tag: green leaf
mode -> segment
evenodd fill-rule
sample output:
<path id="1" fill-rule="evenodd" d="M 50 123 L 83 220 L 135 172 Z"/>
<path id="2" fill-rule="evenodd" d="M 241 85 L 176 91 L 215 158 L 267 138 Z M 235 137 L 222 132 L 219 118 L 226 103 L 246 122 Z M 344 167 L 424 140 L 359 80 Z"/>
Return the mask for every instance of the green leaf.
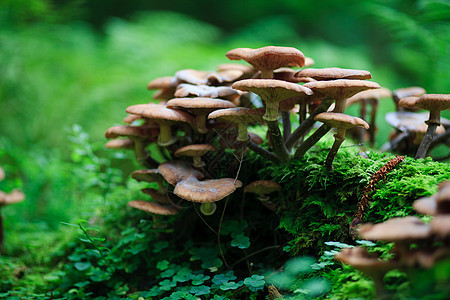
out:
<path id="1" fill-rule="evenodd" d="M 159 261 L 156 266 L 157 268 L 158 269 L 162 271 L 166 270 L 169 266 L 169 262 L 166 260 L 162 260 L 164 261 Z"/>
<path id="2" fill-rule="evenodd" d="M 76 262 L 74 265 L 75 268 L 80 271 L 84 271 L 90 268 L 93 265 L 89 262 Z"/>
<path id="3" fill-rule="evenodd" d="M 232 234 L 233 238 L 231 242 L 231 246 L 233 247 L 237 247 L 241 249 L 245 249 L 249 247 L 250 246 L 250 242 L 249 238 L 242 233 L 240 233 L 236 235 Z"/>

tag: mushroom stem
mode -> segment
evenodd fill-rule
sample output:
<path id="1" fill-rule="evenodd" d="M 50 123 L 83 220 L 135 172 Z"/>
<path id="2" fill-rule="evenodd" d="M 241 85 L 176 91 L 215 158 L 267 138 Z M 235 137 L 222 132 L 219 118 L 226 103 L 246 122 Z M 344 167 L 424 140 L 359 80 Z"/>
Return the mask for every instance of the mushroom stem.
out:
<path id="1" fill-rule="evenodd" d="M 310 137 L 303 142 L 297 150 L 294 155 L 295 156 L 293 157 L 298 159 L 303 157 L 305 153 L 321 139 L 331 128 L 331 127 L 325 124 L 322 124 Z"/>
<path id="2" fill-rule="evenodd" d="M 254 141 L 249 140 L 247 146 L 252 150 L 263 157 L 277 163 L 280 162 L 280 159 L 274 154 L 261 147 L 253 142 Z"/>
<path id="3" fill-rule="evenodd" d="M 373 100 L 373 102 L 371 102 L 372 106 L 371 111 L 370 123 L 369 125 L 370 127 L 368 131 L 369 135 L 369 142 L 372 147 L 376 146 L 375 145 L 375 136 L 377 128 L 376 125 L 376 117 L 378 106 L 378 102 L 377 100 Z M 361 128 L 362 133 L 365 130 Z"/>
<path id="4" fill-rule="evenodd" d="M 426 132 L 416 153 L 415 159 L 424 158 L 434 137 L 437 127 L 441 124 L 438 122 L 432 122 L 428 121 L 425 123 L 428 123 L 428 127 Z"/>
<path id="5" fill-rule="evenodd" d="M 238 123 L 238 135 L 237 140 L 241 142 L 245 142 L 245 141 L 249 140 L 247 128 L 247 124 L 245 123 Z"/>
<path id="6" fill-rule="evenodd" d="M 167 146 L 171 145 L 176 142 L 177 138 L 172 136 L 171 126 L 168 124 L 166 124 L 160 123 L 160 134 L 158 138 L 158 144 L 161 146 Z"/>
<path id="7" fill-rule="evenodd" d="M 282 111 L 281 115 L 282 115 L 283 133 L 283 138 L 285 142 L 291 133 L 291 126 L 290 115 L 289 111 Z"/>
<path id="8" fill-rule="evenodd" d="M 264 101 L 266 110 L 264 115 L 263 118 L 266 121 L 278 121 L 279 115 L 279 103 L 277 102 Z"/>
<path id="9" fill-rule="evenodd" d="M 331 171 L 333 168 L 332 164 L 334 159 L 341 144 L 344 142 L 345 138 L 345 134 L 346 130 L 344 129 L 338 129 L 337 133 L 334 136 L 335 140 L 332 147 L 329 152 L 326 159 L 325 164 L 327 171 Z"/>
<path id="10" fill-rule="evenodd" d="M 261 79 L 273 79 L 273 70 L 261 70 Z"/>
<path id="11" fill-rule="evenodd" d="M 144 143 L 141 139 L 137 138 L 133 139 L 135 147 L 135 158 L 139 164 L 144 166 L 148 168 L 156 168 L 159 164 L 159 162 L 158 162 L 151 157 L 149 152 L 145 150 L 145 145 Z"/>
<path id="12" fill-rule="evenodd" d="M 217 205 L 214 203 L 202 203 L 200 207 L 200 210 L 203 214 L 208 216 L 214 214 L 215 210 L 216 212 Z"/>
<path id="13" fill-rule="evenodd" d="M 289 161 L 290 158 L 289 153 L 284 144 L 283 138 L 280 130 L 278 125 L 278 121 L 274 121 L 267 121 L 269 137 L 270 137 L 270 141 L 274 150 L 275 153 L 279 158 L 281 162 L 285 162 Z"/>
<path id="14" fill-rule="evenodd" d="M 286 144 L 286 148 L 290 151 L 294 146 L 299 139 L 306 134 L 310 128 L 314 125 L 315 122 L 314 117 L 320 113 L 327 111 L 327 110 L 331 105 L 332 101 L 326 100 L 328 101 L 322 100 L 321 104 L 314 110 L 306 120 L 302 122 L 298 128 L 292 132 L 292 133 L 286 141 L 285 144 Z"/>
<path id="15" fill-rule="evenodd" d="M 208 130 L 206 127 L 207 114 L 200 114 L 196 116 L 197 128 L 198 132 L 202 134 L 204 134 L 208 132 Z"/>

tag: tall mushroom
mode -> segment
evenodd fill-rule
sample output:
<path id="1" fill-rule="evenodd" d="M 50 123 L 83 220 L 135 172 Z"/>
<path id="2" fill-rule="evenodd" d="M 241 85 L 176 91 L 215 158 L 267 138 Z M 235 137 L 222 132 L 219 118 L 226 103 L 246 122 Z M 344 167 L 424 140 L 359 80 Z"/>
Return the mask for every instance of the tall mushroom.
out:
<path id="1" fill-rule="evenodd" d="M 346 105 L 346 99 L 360 92 L 367 90 L 380 88 L 380 85 L 374 82 L 359 80 L 337 79 L 339 80 L 309 82 L 303 85 L 309 88 L 316 92 L 323 94 L 335 100 L 335 106 L 333 112 L 340 113 L 344 112 Z M 312 134 L 297 150 L 293 157 L 300 158 L 332 128 L 325 124 L 324 124 Z"/>
<path id="2" fill-rule="evenodd" d="M 367 130 L 370 126 L 363 120 L 357 117 L 350 116 L 345 114 L 339 113 L 328 112 L 319 114 L 315 118 L 315 120 L 324 123 L 333 128 L 337 128 L 337 132 L 334 136 L 335 140 L 331 149 L 326 159 L 325 166 L 328 171 L 332 170 L 332 163 L 340 146 L 345 139 L 346 130 L 357 126 L 366 128 Z"/>
<path id="3" fill-rule="evenodd" d="M 300 50 L 290 47 L 267 46 L 258 49 L 244 48 L 238 48 L 231 50 L 226 53 L 226 57 L 232 60 L 239 60 L 243 59 L 256 69 L 261 71 L 261 78 L 266 79 L 273 79 L 273 70 L 287 66 L 296 66 L 303 67 L 305 63 L 305 57 Z"/>
<path id="4" fill-rule="evenodd" d="M 425 122 L 428 126 L 427 131 L 417 151 L 415 158 L 424 158 L 432 141 L 436 131 L 436 129 L 440 124 L 440 111 L 446 110 L 450 108 L 450 94 L 423 94 L 416 102 L 416 106 L 430 111 L 429 119 Z"/>
<path id="5" fill-rule="evenodd" d="M 206 122 L 208 114 L 215 110 L 221 109 L 232 108 L 237 107 L 229 101 L 220 99 L 207 98 L 203 97 L 198 97 L 194 98 L 175 98 L 167 102 L 167 108 L 184 109 L 188 110 L 196 116 L 196 128 L 198 132 L 203 134 L 208 132 L 208 129 L 206 127 Z"/>
<path id="6" fill-rule="evenodd" d="M 217 151 L 216 147 L 214 145 L 208 144 L 195 144 L 193 145 L 188 145 L 180 148 L 174 153 L 175 157 L 186 156 L 192 157 L 193 159 L 193 166 L 197 168 L 201 168 L 205 166 L 206 164 L 201 160 L 201 156 L 202 156 L 211 151 Z"/>
<path id="7" fill-rule="evenodd" d="M 158 137 L 158 144 L 161 146 L 167 146 L 171 145 L 177 141 L 176 137 L 172 135 L 172 131 L 171 126 L 179 123 L 183 123 L 194 124 L 194 118 L 188 113 L 180 110 L 170 109 L 163 105 L 147 104 L 137 104 L 139 105 L 134 105 L 127 108 L 126 111 L 128 113 L 139 115 L 152 120 L 160 126 L 160 133 Z"/>

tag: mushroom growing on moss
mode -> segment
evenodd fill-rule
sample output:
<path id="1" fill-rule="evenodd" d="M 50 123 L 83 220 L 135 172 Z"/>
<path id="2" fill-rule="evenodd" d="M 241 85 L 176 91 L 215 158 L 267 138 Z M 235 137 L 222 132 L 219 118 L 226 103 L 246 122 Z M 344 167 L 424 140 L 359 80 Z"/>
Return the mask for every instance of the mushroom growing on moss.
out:
<path id="1" fill-rule="evenodd" d="M 416 106 L 430 111 L 429 119 L 425 122 L 428 126 L 427 130 L 421 143 L 417 151 L 415 158 L 424 158 L 433 139 L 437 128 L 441 124 L 440 117 L 441 111 L 446 110 L 450 108 L 450 94 L 423 94 L 416 102 Z"/>
<path id="2" fill-rule="evenodd" d="M 326 159 L 325 166 L 328 171 L 332 170 L 332 163 L 340 146 L 345 139 L 345 134 L 348 129 L 359 126 L 368 129 L 369 125 L 363 120 L 357 117 L 350 116 L 345 114 L 329 112 L 318 114 L 314 120 L 322 122 L 333 128 L 336 128 L 337 132 L 334 136 L 335 140 L 331 149 Z"/>

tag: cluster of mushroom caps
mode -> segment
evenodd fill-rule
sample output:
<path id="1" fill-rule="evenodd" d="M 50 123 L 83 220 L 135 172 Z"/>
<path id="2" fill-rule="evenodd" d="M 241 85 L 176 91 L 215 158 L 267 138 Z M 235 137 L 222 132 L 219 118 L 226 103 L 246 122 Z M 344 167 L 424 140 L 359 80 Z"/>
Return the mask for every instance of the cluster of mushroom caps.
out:
<path id="1" fill-rule="evenodd" d="M 179 197 L 189 201 L 202 203 L 201 210 L 206 213 L 213 211 L 213 202 L 224 198 L 243 184 L 234 178 L 215 179 L 210 167 L 226 149 L 234 149 L 242 155 L 250 150 L 274 162 L 286 162 L 293 158 L 300 158 L 333 127 L 337 129 L 334 144 L 326 160 L 327 169 L 331 169 L 333 160 L 340 145 L 345 138 L 345 130 L 357 126 L 370 128 L 364 120 L 344 114 L 347 99 L 363 91 L 380 88 L 379 84 L 366 80 L 372 77 L 369 71 L 334 68 L 316 69 L 311 68 L 297 69 L 313 65 L 313 60 L 304 56 L 302 52 L 294 48 L 269 46 L 257 49 L 238 48 L 225 53 L 230 60 L 245 60 L 249 65 L 231 63 L 221 64 L 215 72 L 186 69 L 176 72 L 174 76 L 163 77 L 152 80 L 148 85 L 148 89 L 157 90 L 153 97 L 162 101 L 158 104 L 152 103 L 132 105 L 125 110 L 129 114 L 123 121 L 128 124 L 110 127 L 105 134 L 110 140 L 106 146 L 110 148 L 133 148 L 137 161 L 147 168 L 139 171 L 140 180 L 161 181 L 158 193 L 167 195 L 167 182 L 174 187 L 174 193 Z M 267 127 L 267 137 L 270 147 L 262 147 L 263 139 L 247 130 L 250 125 L 255 123 Z M 180 208 L 166 196 L 160 203 L 170 208 L 170 215 Z M 168 160 L 160 164 L 148 150 L 151 143 L 153 151 L 158 151 Z M 317 120 L 324 123 L 309 139 L 303 138 L 312 129 Z M 290 120 L 296 120 L 297 126 L 294 131 Z M 203 161 L 205 156 L 211 160 L 207 166 Z M 133 201 L 132 205 L 143 205 Z M 329 108 L 334 101 L 334 108 Z"/>
<path id="2" fill-rule="evenodd" d="M 25 196 L 23 192 L 15 188 L 12 192 L 8 193 L 6 193 L 2 191 L 0 191 L 0 210 L 4 206 L 21 202 L 25 199 Z M 4 243 L 4 237 L 3 220 L 0 212 L 0 252 L 2 251 Z M 4 170 L 0 167 L 0 181 L 4 180 L 5 178 L 5 174 Z"/>
<path id="3" fill-rule="evenodd" d="M 390 260 L 382 260 L 374 254 L 370 254 L 365 247 L 344 248 L 334 257 L 339 261 L 350 265 L 366 274 L 373 279 L 378 299 L 388 296 L 383 284 L 383 277 L 389 271 L 395 269 L 405 269 L 419 267 L 427 269 L 432 267 L 439 260 L 450 257 L 450 181 L 440 183 L 438 193 L 431 196 L 418 199 L 413 204 L 413 208 L 420 214 L 429 215 L 433 217 L 429 223 L 425 223 L 415 216 L 392 218 L 385 222 L 376 224 L 363 224 L 358 229 L 360 237 L 367 240 L 389 242 L 394 242 L 394 258 Z"/>

